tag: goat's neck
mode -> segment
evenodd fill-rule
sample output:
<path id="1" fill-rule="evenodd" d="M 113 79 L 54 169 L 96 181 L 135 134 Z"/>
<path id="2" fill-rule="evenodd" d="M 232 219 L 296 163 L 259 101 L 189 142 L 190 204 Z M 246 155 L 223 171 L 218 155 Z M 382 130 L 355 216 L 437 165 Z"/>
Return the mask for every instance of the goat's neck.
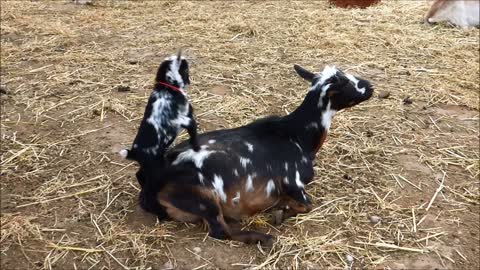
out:
<path id="1" fill-rule="evenodd" d="M 318 92 L 310 91 L 300 106 L 294 111 L 285 117 L 286 124 L 290 131 L 291 136 L 300 144 L 304 152 L 308 153 L 312 159 L 313 159 L 325 140 L 326 138 L 329 127 L 334 114 L 334 111 L 326 109 L 326 106 L 318 106 Z"/>

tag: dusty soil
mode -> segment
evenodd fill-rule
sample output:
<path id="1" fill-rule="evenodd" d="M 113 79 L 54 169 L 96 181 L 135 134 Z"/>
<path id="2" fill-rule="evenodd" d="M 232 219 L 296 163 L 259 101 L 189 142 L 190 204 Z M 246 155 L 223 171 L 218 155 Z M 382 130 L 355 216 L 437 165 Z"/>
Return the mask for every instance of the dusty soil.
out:
<path id="1" fill-rule="evenodd" d="M 1 265 L 1 269 L 241 269 L 245 268 L 310 269 L 480 269 L 479 223 L 479 29 L 462 30 L 419 23 L 429 5 L 422 1 L 387 1 L 363 10 L 335 9 L 326 2 L 148 2 L 97 1 L 90 7 L 59 1 L 1 1 L 1 12 Z M 324 148 L 316 155 L 316 179 L 307 189 L 317 207 L 311 213 L 292 219 L 277 227 L 269 224 L 270 214 L 263 214 L 243 222 L 246 228 L 274 234 L 278 239 L 271 249 L 208 238 L 204 226 L 174 222 L 156 223 L 155 218 L 139 209 L 137 202 L 138 186 L 134 175 L 136 165 L 120 159 L 116 151 L 131 143 L 143 112 L 157 64 L 179 47 L 184 47 L 192 64 L 192 87 L 189 93 L 202 131 L 240 126 L 265 115 L 290 113 L 301 101 L 308 88 L 291 70 L 294 62 L 318 71 L 326 64 L 333 64 L 371 80 L 377 89 L 391 92 L 387 98 L 374 97 L 368 102 L 337 115 Z M 378 224 L 370 222 L 372 215 L 381 218 Z"/>

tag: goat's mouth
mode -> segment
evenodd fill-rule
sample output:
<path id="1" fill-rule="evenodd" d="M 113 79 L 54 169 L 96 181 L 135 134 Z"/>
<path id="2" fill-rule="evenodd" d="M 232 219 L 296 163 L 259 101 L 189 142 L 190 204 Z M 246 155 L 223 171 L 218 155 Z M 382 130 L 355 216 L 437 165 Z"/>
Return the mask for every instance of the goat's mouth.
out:
<path id="1" fill-rule="evenodd" d="M 365 94 L 364 95 L 364 99 L 362 101 L 368 100 L 369 99 L 373 96 L 374 88 L 372 87 L 368 87 L 366 90 Z"/>

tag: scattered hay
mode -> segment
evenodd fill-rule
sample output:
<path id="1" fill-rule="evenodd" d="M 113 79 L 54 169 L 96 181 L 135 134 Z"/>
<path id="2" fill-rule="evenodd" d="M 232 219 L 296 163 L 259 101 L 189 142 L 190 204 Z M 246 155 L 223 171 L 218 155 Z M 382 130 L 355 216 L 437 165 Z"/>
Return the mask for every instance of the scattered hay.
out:
<path id="1" fill-rule="evenodd" d="M 160 2 L 96 1 L 89 6 L 43 1 L 21 2 L 8 1 L 2 4 L 1 36 L 1 145 L 0 156 L 2 196 L 2 268 L 26 268 L 26 264 L 39 268 L 102 268 L 141 269 L 161 265 L 182 268 L 333 268 L 387 268 L 408 258 L 433 258 L 448 268 L 478 268 L 479 246 L 469 232 L 478 230 L 478 208 L 480 204 L 478 130 L 479 112 L 479 29 L 464 30 L 420 24 L 428 4 L 422 1 L 384 1 L 367 9 L 335 9 L 326 2 Z M 202 226 L 172 222 L 156 224 L 148 217 L 138 216 L 137 202 L 138 186 L 134 177 L 135 165 L 120 160 L 114 149 L 131 143 L 151 89 L 153 75 L 161 59 L 180 47 L 185 48 L 191 62 L 192 86 L 189 93 L 202 131 L 240 126 L 265 115 L 290 113 L 303 99 L 308 86 L 293 74 L 292 65 L 296 63 L 318 71 L 326 64 L 334 64 L 345 70 L 372 80 L 377 90 L 389 93 L 336 116 L 327 142 L 316 158 L 315 179 L 307 188 L 316 207 L 312 212 L 289 220 L 277 227 L 270 225 L 270 214 L 259 215 L 243 223 L 245 228 L 274 233 L 278 238 L 271 251 L 232 242 L 208 239 Z M 201 256 L 193 251 L 196 245 L 204 245 Z M 15 251 L 16 246 L 22 247 L 23 255 Z"/>

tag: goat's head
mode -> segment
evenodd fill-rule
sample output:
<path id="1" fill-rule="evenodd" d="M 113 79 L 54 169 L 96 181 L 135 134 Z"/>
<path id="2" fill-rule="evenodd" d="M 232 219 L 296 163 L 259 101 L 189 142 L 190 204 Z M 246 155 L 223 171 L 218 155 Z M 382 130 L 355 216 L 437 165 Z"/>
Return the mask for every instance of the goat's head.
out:
<path id="1" fill-rule="evenodd" d="M 158 69 L 156 77 L 156 83 L 161 82 L 170 84 L 179 88 L 183 89 L 190 84 L 189 75 L 189 68 L 187 60 L 181 55 L 181 50 L 176 54 L 178 55 L 173 55 L 167 58 L 163 61 Z"/>
<path id="2" fill-rule="evenodd" d="M 370 82 L 350 74 L 345 73 L 334 67 L 330 66 L 326 66 L 322 72 L 316 74 L 306 70 L 298 65 L 294 65 L 294 68 L 298 74 L 298 75 L 311 83 L 310 91 L 319 91 L 319 96 L 318 105 L 322 110 L 326 108 L 337 111 L 343 109 L 356 105 L 370 98 L 373 92 L 373 88 Z"/>

